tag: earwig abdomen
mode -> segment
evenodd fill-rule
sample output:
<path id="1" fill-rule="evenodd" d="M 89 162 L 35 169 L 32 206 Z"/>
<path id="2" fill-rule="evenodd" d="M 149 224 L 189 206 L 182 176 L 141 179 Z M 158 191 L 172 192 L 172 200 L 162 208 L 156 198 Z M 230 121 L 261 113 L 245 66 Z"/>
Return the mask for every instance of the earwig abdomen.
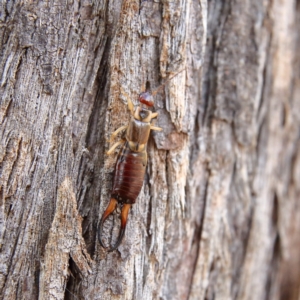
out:
<path id="1" fill-rule="evenodd" d="M 129 146 L 127 141 L 122 148 L 120 152 L 116 163 L 112 191 L 112 197 L 118 200 L 119 203 L 130 204 L 135 203 L 143 185 L 144 178 L 147 162 L 147 155 L 146 151 L 136 152 L 132 151 Z"/>

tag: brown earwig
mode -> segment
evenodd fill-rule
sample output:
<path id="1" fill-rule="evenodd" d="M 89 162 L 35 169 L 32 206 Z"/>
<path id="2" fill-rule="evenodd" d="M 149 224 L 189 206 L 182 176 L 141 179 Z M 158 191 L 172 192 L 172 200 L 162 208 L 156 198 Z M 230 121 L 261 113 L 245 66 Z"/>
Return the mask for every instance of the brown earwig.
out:
<path id="1" fill-rule="evenodd" d="M 103 223 L 107 218 L 116 208 L 118 203 L 122 205 L 121 218 L 121 226 L 118 239 L 114 245 L 108 250 L 113 252 L 120 244 L 124 235 L 129 211 L 132 204 L 134 204 L 142 188 L 147 164 L 147 155 L 146 148 L 151 130 L 161 131 L 163 128 L 156 127 L 151 124 L 152 119 L 157 117 L 158 113 L 150 110 L 154 104 L 152 95 L 148 92 L 144 92 L 139 95 L 140 106 L 136 108 L 128 97 L 128 107 L 131 113 L 132 117 L 128 125 L 120 127 L 112 134 L 111 139 L 119 133 L 126 130 L 125 138 L 116 143 L 108 150 L 107 155 L 111 154 L 118 146 L 123 145 L 119 153 L 115 167 L 114 173 L 113 184 L 110 201 L 100 221 L 98 235 L 99 241 L 102 247 L 106 248 L 102 240 Z"/>
<path id="2" fill-rule="evenodd" d="M 140 105 L 136 109 L 128 96 L 128 109 L 130 110 L 132 117 L 128 125 L 122 126 L 112 133 L 111 139 L 115 137 L 121 132 L 126 131 L 125 137 L 116 143 L 108 150 L 107 154 L 110 155 L 118 146 L 123 145 L 119 153 L 115 167 L 114 173 L 113 184 L 110 201 L 100 221 L 99 226 L 98 235 L 99 241 L 102 247 L 106 248 L 102 240 L 103 223 L 107 218 L 116 208 L 118 203 L 122 205 L 121 216 L 121 226 L 118 238 L 115 244 L 108 250 L 113 252 L 120 244 L 125 232 L 128 214 L 132 204 L 134 204 L 142 188 L 147 164 L 147 154 L 146 149 L 151 129 L 152 130 L 161 132 L 162 128 L 156 127 L 151 124 L 152 119 L 157 118 L 158 112 L 152 112 L 151 108 L 154 104 L 153 97 L 165 84 L 184 70 L 182 69 L 167 80 L 153 92 L 144 92 L 139 95 Z"/>

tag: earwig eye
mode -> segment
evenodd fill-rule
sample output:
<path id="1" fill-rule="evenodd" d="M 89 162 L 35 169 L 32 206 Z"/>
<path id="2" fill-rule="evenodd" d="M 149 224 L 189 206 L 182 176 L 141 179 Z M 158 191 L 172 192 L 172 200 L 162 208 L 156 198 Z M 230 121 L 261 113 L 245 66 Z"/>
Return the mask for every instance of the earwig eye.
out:
<path id="1" fill-rule="evenodd" d="M 147 105 L 148 107 L 152 107 L 154 104 L 153 98 L 151 94 L 148 92 L 144 92 L 139 95 L 139 99 L 140 103 Z"/>

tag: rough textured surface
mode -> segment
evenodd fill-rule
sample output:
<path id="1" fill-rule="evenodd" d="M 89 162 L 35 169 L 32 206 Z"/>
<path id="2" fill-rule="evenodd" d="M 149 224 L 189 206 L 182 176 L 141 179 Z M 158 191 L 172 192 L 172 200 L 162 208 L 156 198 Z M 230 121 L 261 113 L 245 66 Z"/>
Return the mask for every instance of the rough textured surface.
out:
<path id="1" fill-rule="evenodd" d="M 0 6 L 0 139 L 0 196 L 0 299 L 233 299 L 299 299 L 300 295 L 300 150 L 300 1 L 285 0 L 253 1 L 193 1 L 181 0 L 153 2 L 132 0 L 96 1 L 1 1 Z M 155 97 L 155 108 L 160 113 L 156 125 L 164 128 L 163 132 L 154 133 L 148 144 L 149 161 L 143 189 L 131 211 L 125 237 L 117 252 L 107 253 L 96 240 L 97 224 L 109 200 L 113 167 L 117 153 L 109 158 L 106 154 L 110 133 L 128 121 L 127 100 L 129 96 L 137 105 L 137 95 L 147 87 L 155 91 L 162 84 Z M 118 234 L 118 214 L 109 219 L 103 230 L 108 242 Z M 169 81 L 175 73 L 185 69 Z"/>

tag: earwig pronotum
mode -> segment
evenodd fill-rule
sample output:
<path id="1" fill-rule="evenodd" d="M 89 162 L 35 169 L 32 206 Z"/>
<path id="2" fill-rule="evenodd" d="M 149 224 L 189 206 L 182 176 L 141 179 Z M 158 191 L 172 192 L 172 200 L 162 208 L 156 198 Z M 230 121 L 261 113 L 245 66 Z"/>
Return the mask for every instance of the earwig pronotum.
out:
<path id="1" fill-rule="evenodd" d="M 100 221 L 98 235 L 101 246 L 105 248 L 102 238 L 103 223 L 107 218 L 116 208 L 118 203 L 122 204 L 121 217 L 121 226 L 118 239 L 114 245 L 108 251 L 114 251 L 120 244 L 124 235 L 129 211 L 132 204 L 134 204 L 142 188 L 147 164 L 147 155 L 146 148 L 151 130 L 157 131 L 161 131 L 163 128 L 156 127 L 151 124 L 152 119 L 157 118 L 158 112 L 153 112 L 149 109 L 154 105 L 153 97 L 164 84 L 151 94 L 150 92 L 144 92 L 139 95 L 140 106 L 135 108 L 130 98 L 128 96 L 128 108 L 131 113 L 132 117 L 128 125 L 122 126 L 112 133 L 111 139 L 115 137 L 121 132 L 126 132 L 125 137 L 113 145 L 106 153 L 110 156 L 117 147 L 122 145 L 116 163 L 114 173 L 113 184 L 110 201 Z M 181 72 L 182 70 L 164 82 L 165 83 Z"/>

